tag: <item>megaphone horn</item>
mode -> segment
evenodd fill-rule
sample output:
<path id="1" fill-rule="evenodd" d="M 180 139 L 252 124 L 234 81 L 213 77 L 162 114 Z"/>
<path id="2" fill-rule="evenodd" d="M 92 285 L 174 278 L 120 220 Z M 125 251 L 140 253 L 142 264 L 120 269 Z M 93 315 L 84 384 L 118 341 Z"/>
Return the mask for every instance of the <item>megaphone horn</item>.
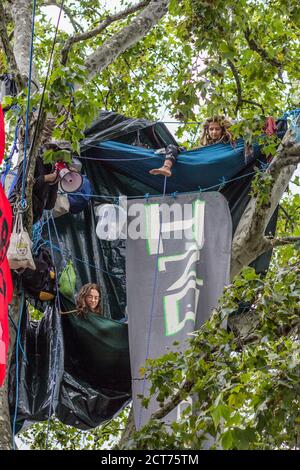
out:
<path id="1" fill-rule="evenodd" d="M 81 174 L 77 172 L 72 171 L 67 168 L 64 168 L 59 171 L 60 183 L 61 189 L 65 192 L 69 193 L 78 191 L 81 187 L 83 183 L 83 179 Z"/>
<path id="2" fill-rule="evenodd" d="M 80 173 L 76 171 L 70 170 L 66 163 L 62 161 L 59 161 L 55 163 L 54 167 L 58 175 L 60 182 L 61 189 L 65 192 L 69 193 L 78 191 L 81 187 L 83 183 L 83 178 Z"/>

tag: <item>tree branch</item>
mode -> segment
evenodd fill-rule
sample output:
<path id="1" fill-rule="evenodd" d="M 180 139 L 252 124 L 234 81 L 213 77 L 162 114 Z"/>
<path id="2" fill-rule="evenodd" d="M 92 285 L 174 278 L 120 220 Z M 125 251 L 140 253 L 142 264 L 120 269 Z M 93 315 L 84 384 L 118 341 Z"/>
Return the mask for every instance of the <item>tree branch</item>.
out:
<path id="1" fill-rule="evenodd" d="M 106 29 L 110 24 L 126 17 L 135 12 L 140 10 L 149 4 L 151 0 L 144 0 L 139 3 L 133 6 L 129 7 L 123 11 L 115 14 L 116 15 L 109 15 L 95 28 L 91 30 L 84 33 L 75 35 L 71 37 L 67 40 L 65 45 L 62 50 L 61 54 L 62 58 L 61 61 L 64 66 L 67 61 L 70 50 L 73 44 L 82 41 L 89 39 L 98 35 Z"/>
<path id="2" fill-rule="evenodd" d="M 24 87 L 24 83 L 17 65 L 16 59 L 12 48 L 10 44 L 9 38 L 7 32 L 5 20 L 5 13 L 2 2 L 0 2 L 0 35 L 1 41 L 5 55 L 6 56 L 9 68 L 9 72 L 13 74 L 15 78 L 17 87 L 19 91 Z"/>
<path id="3" fill-rule="evenodd" d="M 183 384 L 178 392 L 163 406 L 158 410 L 151 415 L 151 419 L 161 419 L 168 415 L 174 408 L 180 404 L 183 398 L 183 396 L 190 392 L 195 383 L 194 381 L 190 381 L 186 380 Z"/>
<path id="4" fill-rule="evenodd" d="M 231 70 L 235 80 L 236 84 L 237 104 L 236 103 L 235 113 L 237 113 L 242 103 L 242 89 L 240 80 L 238 72 L 235 66 L 231 60 L 229 59 L 228 58 L 227 63 Z"/>
<path id="5" fill-rule="evenodd" d="M 247 42 L 251 50 L 255 51 L 256 53 L 260 55 L 260 57 L 271 65 L 273 66 L 281 69 L 283 64 L 275 58 L 271 58 L 267 52 L 263 48 L 259 46 L 251 36 L 251 32 L 249 28 L 246 28 L 245 32 L 244 30 L 244 35 Z"/>
<path id="6" fill-rule="evenodd" d="M 286 245 L 296 243 L 300 241 L 300 236 L 295 236 L 297 237 L 286 237 L 278 238 L 266 237 L 266 245 L 269 245 L 266 247 L 266 251 L 267 251 L 272 248 Z"/>
<path id="7" fill-rule="evenodd" d="M 252 105 L 260 108 L 263 114 L 265 114 L 265 112 L 264 108 L 261 104 L 256 102 L 252 100 L 244 99 L 242 99 L 242 102 L 245 103 L 252 104 Z"/>
<path id="8" fill-rule="evenodd" d="M 280 199 L 292 177 L 297 165 L 300 160 L 300 144 L 295 141 L 295 134 L 293 130 L 289 130 L 285 135 L 275 157 L 269 166 L 267 172 L 272 178 L 272 183 L 269 189 L 269 198 L 266 204 L 260 205 L 258 201 L 258 197 L 252 197 L 247 206 L 235 232 L 232 244 L 231 273 L 232 278 L 241 271 L 243 267 L 248 265 L 258 256 L 271 248 L 270 242 L 266 242 L 265 231 L 267 225 Z M 297 124 L 300 129 L 300 119 Z"/>
<path id="9" fill-rule="evenodd" d="M 252 100 L 245 99 L 243 98 L 242 89 L 241 83 L 237 68 L 235 66 L 233 62 L 229 59 L 228 58 L 227 63 L 231 70 L 235 80 L 236 84 L 237 103 L 236 106 L 235 111 L 236 115 L 243 103 L 253 104 L 251 105 L 253 105 L 260 108 L 261 109 L 263 114 L 264 114 L 264 109 L 262 105 Z"/>
<path id="10" fill-rule="evenodd" d="M 73 15 L 70 9 L 65 5 L 63 5 L 62 9 L 66 15 L 69 19 L 73 27 L 76 32 L 81 31 L 83 31 L 83 27 L 75 20 Z M 55 6 L 60 9 L 61 9 L 61 2 L 60 2 L 56 0 L 44 0 L 43 5 L 40 6 Z"/>
<path id="11" fill-rule="evenodd" d="M 92 79 L 96 74 L 100 72 L 116 59 L 121 54 L 130 47 L 135 44 L 149 32 L 167 12 L 170 0 L 151 0 L 147 7 L 135 18 L 132 21 L 129 25 L 125 27 L 111 39 L 106 42 L 87 58 L 85 64 L 88 70 L 88 79 Z"/>

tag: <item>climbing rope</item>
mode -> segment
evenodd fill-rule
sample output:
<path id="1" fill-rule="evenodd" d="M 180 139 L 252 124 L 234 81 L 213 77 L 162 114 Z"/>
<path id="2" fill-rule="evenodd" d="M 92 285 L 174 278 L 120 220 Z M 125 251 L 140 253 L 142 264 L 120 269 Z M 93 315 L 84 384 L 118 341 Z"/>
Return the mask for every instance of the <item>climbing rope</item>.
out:
<path id="1" fill-rule="evenodd" d="M 56 388 L 57 374 L 56 367 L 58 355 L 58 335 L 54 335 L 56 336 L 56 341 L 54 347 L 55 354 L 54 355 L 54 361 L 52 373 L 52 377 L 51 384 L 52 384 L 50 400 L 48 416 L 46 438 L 46 442 L 45 449 L 48 448 L 50 428 L 51 417 L 53 412 L 55 411 L 53 405 L 54 395 Z M 55 275 L 56 295 L 54 304 L 55 306 L 55 315 L 59 315 L 61 311 L 60 301 L 59 297 L 59 293 L 58 278 L 56 269 L 54 266 Z M 52 259 L 54 261 L 54 254 L 52 245 L 52 241 L 49 220 L 49 214 L 47 214 L 47 223 L 48 233 L 50 244 L 50 248 Z"/>
<path id="2" fill-rule="evenodd" d="M 64 0 L 62 0 L 59 11 L 58 19 L 57 21 L 56 28 L 52 44 L 48 66 L 44 83 L 43 88 L 41 99 L 40 101 L 38 114 L 35 128 L 31 145 L 31 149 L 33 148 L 37 137 L 38 124 L 39 124 L 41 117 L 44 100 L 45 93 L 48 82 L 49 77 L 52 71 L 53 63 L 53 59 L 54 51 L 57 39 L 58 30 L 62 12 L 63 10 Z"/>
<path id="3" fill-rule="evenodd" d="M 15 152 L 18 152 L 17 141 L 18 141 L 18 137 L 19 125 L 21 121 L 21 119 L 19 119 L 16 126 L 15 130 L 13 143 L 10 152 L 9 156 L 4 160 L 5 166 L 1 176 L 1 183 L 4 188 L 6 177 L 10 170 L 12 162 L 12 158 L 13 158 Z"/>
<path id="4" fill-rule="evenodd" d="M 16 371 L 15 375 L 16 387 L 15 406 L 14 413 L 12 430 L 13 438 L 13 448 L 16 449 L 15 437 L 16 433 L 17 413 L 18 409 L 19 395 L 19 350 L 21 330 L 22 314 L 23 314 L 24 306 L 25 299 L 24 290 L 22 289 L 20 301 L 19 318 L 17 330 L 16 351 Z"/>
<path id="5" fill-rule="evenodd" d="M 33 59 L 34 41 L 35 18 L 36 14 L 36 0 L 33 0 L 32 25 L 31 37 L 30 54 L 29 64 L 28 85 L 26 115 L 25 133 L 24 152 L 23 165 L 22 186 L 22 190 L 21 203 L 24 208 L 26 206 L 25 191 L 26 174 L 27 162 L 27 149 L 29 142 L 29 118 L 30 110 L 31 94 L 32 72 Z"/>

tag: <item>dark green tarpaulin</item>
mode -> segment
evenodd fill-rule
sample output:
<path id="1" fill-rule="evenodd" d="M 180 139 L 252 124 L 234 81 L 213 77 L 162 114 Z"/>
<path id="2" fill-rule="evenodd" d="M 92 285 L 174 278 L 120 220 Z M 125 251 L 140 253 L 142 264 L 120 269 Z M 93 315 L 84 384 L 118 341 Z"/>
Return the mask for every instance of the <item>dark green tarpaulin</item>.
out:
<path id="1" fill-rule="evenodd" d="M 24 353 L 19 352 L 18 372 L 19 370 L 17 422 L 19 430 L 24 421 L 44 421 L 53 413 L 64 423 L 83 429 L 90 429 L 110 419 L 126 405 L 131 397 L 131 381 L 127 325 L 90 313 L 85 320 L 73 314 L 65 314 L 60 317 L 53 305 L 49 305 L 41 321 L 30 321 L 27 309 L 23 310 L 22 333 L 21 342 Z M 15 412 L 16 388 L 16 367 L 14 354 L 10 372 L 9 400 L 12 417 Z M 61 298 L 62 311 L 74 310 L 74 304 L 65 298 Z"/>

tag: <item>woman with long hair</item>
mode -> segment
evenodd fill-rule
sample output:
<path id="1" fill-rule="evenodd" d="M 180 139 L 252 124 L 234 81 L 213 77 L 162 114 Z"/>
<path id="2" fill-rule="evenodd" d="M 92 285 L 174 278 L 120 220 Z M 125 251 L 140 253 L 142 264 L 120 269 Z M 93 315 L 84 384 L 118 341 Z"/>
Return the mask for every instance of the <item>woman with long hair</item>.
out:
<path id="1" fill-rule="evenodd" d="M 232 125 L 228 118 L 224 116 L 214 116 L 206 119 L 203 125 L 203 129 L 202 134 L 200 138 L 200 146 L 206 146 L 218 143 L 232 143 L 232 136 L 228 129 Z"/>
<path id="2" fill-rule="evenodd" d="M 101 309 L 101 294 L 100 287 L 96 284 L 92 283 L 88 283 L 81 287 L 76 300 L 76 310 L 78 315 L 82 317 L 86 317 L 88 313 L 95 313 L 100 315 L 102 314 Z"/>

